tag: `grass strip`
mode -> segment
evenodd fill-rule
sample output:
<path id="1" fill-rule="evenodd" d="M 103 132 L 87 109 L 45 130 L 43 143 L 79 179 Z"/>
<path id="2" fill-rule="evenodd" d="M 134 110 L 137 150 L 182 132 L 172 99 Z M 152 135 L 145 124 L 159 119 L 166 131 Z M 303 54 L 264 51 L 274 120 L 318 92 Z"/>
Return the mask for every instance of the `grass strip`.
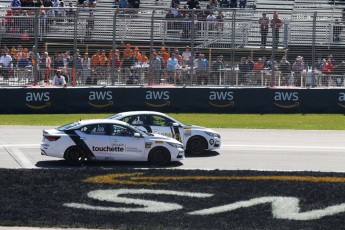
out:
<path id="1" fill-rule="evenodd" d="M 253 129 L 285 129 L 308 130 L 345 130 L 345 119 L 343 114 L 230 114 L 188 113 L 169 113 L 169 115 L 186 124 L 198 125 L 213 128 L 230 128 Z M 104 118 L 112 114 L 25 114 L 2 114 L 0 117 L 0 125 L 24 125 L 47 126 L 57 126 L 83 119 Z"/>

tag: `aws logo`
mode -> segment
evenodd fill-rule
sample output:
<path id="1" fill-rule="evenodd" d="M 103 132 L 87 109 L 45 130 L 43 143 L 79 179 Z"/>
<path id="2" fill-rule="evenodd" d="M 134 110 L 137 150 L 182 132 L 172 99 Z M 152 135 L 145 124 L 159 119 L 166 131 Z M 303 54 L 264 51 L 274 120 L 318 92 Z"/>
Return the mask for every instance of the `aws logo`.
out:
<path id="1" fill-rule="evenodd" d="M 273 104 L 278 107 L 281 108 L 285 109 L 289 109 L 298 107 L 300 103 L 298 102 L 299 98 L 298 92 L 275 92 L 274 96 L 274 100 Z"/>
<path id="2" fill-rule="evenodd" d="M 25 105 L 30 108 L 33 109 L 40 109 L 49 108 L 51 105 L 49 92 L 27 92 L 26 95 L 25 101 L 26 101 Z"/>
<path id="3" fill-rule="evenodd" d="M 90 105 L 95 108 L 102 108 L 109 107 L 113 106 L 113 100 L 112 92 L 110 91 L 90 91 L 89 94 L 89 105 Z"/>
<path id="4" fill-rule="evenodd" d="M 145 100 L 146 98 L 145 104 L 149 105 L 148 106 L 157 108 L 161 107 L 165 107 L 170 105 L 170 98 L 169 91 L 146 91 Z"/>
<path id="5" fill-rule="evenodd" d="M 338 101 L 338 105 L 343 108 L 345 108 L 345 104 L 342 103 L 345 103 L 345 93 L 344 92 L 340 92 L 342 93 L 339 93 Z"/>
<path id="6" fill-rule="evenodd" d="M 209 100 L 209 105 L 210 105 L 217 108 L 224 108 L 233 107 L 235 103 L 234 104 L 233 98 L 234 100 L 234 96 L 232 91 L 228 91 L 224 92 L 220 91 L 210 91 Z"/>

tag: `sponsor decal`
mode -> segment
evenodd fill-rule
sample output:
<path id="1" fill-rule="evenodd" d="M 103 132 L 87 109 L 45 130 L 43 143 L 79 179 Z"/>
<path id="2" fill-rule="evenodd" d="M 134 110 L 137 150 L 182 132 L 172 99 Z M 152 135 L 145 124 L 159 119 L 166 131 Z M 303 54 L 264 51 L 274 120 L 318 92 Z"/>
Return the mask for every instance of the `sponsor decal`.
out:
<path id="1" fill-rule="evenodd" d="M 234 99 L 233 92 L 231 91 L 210 91 L 209 98 L 209 102 L 208 102 L 212 107 L 221 108 L 233 107 L 235 104 L 236 103 L 232 100 Z"/>
<path id="2" fill-rule="evenodd" d="M 338 100 L 338 104 L 340 107 L 345 109 L 345 104 L 342 103 L 345 103 L 345 92 L 340 92 L 339 95 Z"/>
<path id="3" fill-rule="evenodd" d="M 153 143 L 145 143 L 145 148 L 151 148 L 152 144 Z"/>
<path id="4" fill-rule="evenodd" d="M 165 90 L 165 91 L 148 90 L 147 92 L 146 90 L 145 100 L 145 104 L 151 107 L 157 108 L 170 106 L 170 97 L 169 93 L 171 92 Z"/>
<path id="5" fill-rule="evenodd" d="M 90 91 L 89 94 L 88 100 L 89 100 L 88 104 L 95 108 L 102 108 L 111 107 L 114 105 L 112 93 L 111 91 Z"/>
<path id="6" fill-rule="evenodd" d="M 124 152 L 124 148 L 122 147 L 116 146 L 110 147 L 112 146 L 106 146 L 102 147 L 92 146 L 92 151 L 103 152 Z"/>
<path id="7" fill-rule="evenodd" d="M 32 109 L 41 109 L 48 108 L 51 106 L 50 97 L 50 93 L 48 92 L 28 92 L 26 93 L 25 102 L 26 100 L 25 104 L 26 106 Z"/>
<path id="8" fill-rule="evenodd" d="M 145 199 L 133 198 L 133 195 L 152 194 L 160 197 L 163 195 L 185 197 L 191 199 L 200 199 L 200 202 L 214 196 L 214 194 L 208 193 L 184 192 L 169 190 L 130 189 L 105 189 L 103 190 L 95 190 L 88 193 L 87 196 L 91 199 L 102 201 L 115 203 L 117 205 L 112 207 L 108 205 L 106 206 L 95 205 L 83 203 L 64 203 L 63 206 L 78 209 L 128 213 L 130 212 L 155 213 L 169 212 L 179 210 L 183 210 L 183 205 L 176 203 L 151 200 Z M 300 206 L 300 200 L 296 197 L 272 196 L 265 196 L 246 200 L 242 200 L 231 203 L 189 212 L 185 213 L 188 215 L 195 216 L 202 216 L 213 215 L 221 213 L 230 213 L 237 210 L 250 208 L 256 206 L 267 204 L 271 204 L 271 214 L 273 218 L 278 219 L 301 221 L 317 220 L 327 216 L 330 216 L 345 212 L 345 203 L 329 206 L 322 209 L 308 210 Z M 259 212 L 261 208 L 256 208 L 254 212 Z M 119 204 L 124 204 L 125 206 L 119 208 Z M 128 207 L 129 204 L 137 206 L 135 207 Z M 130 197 L 126 197 L 126 195 L 130 195 Z"/>
<path id="9" fill-rule="evenodd" d="M 298 100 L 299 100 L 299 97 L 298 92 L 283 91 L 281 92 L 275 92 L 274 95 L 274 100 L 273 104 L 278 107 L 284 109 L 290 109 L 299 107 L 300 104 Z"/>

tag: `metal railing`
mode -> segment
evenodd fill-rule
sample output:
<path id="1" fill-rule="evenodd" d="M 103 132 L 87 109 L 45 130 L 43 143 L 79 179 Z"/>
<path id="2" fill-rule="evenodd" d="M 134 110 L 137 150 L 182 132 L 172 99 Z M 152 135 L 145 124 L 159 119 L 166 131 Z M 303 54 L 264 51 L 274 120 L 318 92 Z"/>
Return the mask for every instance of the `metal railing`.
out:
<path id="1" fill-rule="evenodd" d="M 251 9 L 241 10 L 225 9 L 201 10 L 179 10 L 177 17 L 168 17 L 168 8 L 155 7 L 154 9 L 144 8 L 139 9 L 77 8 L 64 8 L 65 15 L 60 13 L 55 9 L 33 8 L 22 9 L 16 8 L 9 12 L 7 8 L 2 10 L 8 12 L 0 17 L 0 45 L 2 49 L 6 45 L 13 59 L 13 67 L 4 65 L 0 75 L 0 82 L 4 85 L 22 85 L 27 83 L 21 75 L 29 75 L 33 84 L 46 84 L 50 82 L 40 80 L 40 69 L 38 65 L 42 62 L 42 54 L 46 51 L 50 54 L 72 52 L 68 68 L 72 68 L 70 85 L 86 85 L 85 74 L 95 73 L 98 78 L 97 85 L 152 84 L 153 70 L 148 66 L 144 68 L 140 65 L 129 66 L 129 73 L 125 67 L 116 68 L 109 57 L 109 51 L 118 49 L 122 60 L 122 47 L 129 43 L 139 46 L 141 51 L 145 51 L 148 57 L 148 63 L 152 58 L 152 53 L 163 46 L 167 47 L 171 54 L 176 47 L 180 49 L 180 56 L 185 46 L 189 46 L 193 58 L 198 59 L 197 53 L 201 50 L 207 61 L 207 71 L 203 71 L 201 81 L 198 76 L 200 72 L 193 61 L 187 66 L 184 62 L 180 64 L 173 74 L 175 80 L 171 80 L 164 64 L 160 73 L 159 84 L 206 85 L 223 85 L 239 87 L 261 87 L 270 85 L 281 86 L 344 86 L 340 84 L 316 84 L 317 80 L 314 71 L 317 56 L 322 53 L 322 58 L 326 59 L 332 48 L 343 48 L 342 32 L 345 25 L 334 21 L 342 19 L 341 11 L 335 11 L 333 6 L 329 11 L 314 12 L 294 10 L 282 20 L 283 25 L 278 33 L 277 42 L 270 28 L 267 37 L 267 47 L 262 49 L 260 26 L 258 22 L 262 12 Z M 312 84 L 307 78 L 307 74 L 298 74 L 303 77 L 300 81 L 291 80 L 295 75 L 293 69 L 288 73 L 281 74 L 279 63 L 282 56 L 288 57 L 292 65 L 296 56 L 305 56 L 305 71 L 311 68 Z M 105 49 L 109 60 L 105 67 L 91 68 L 83 72 L 78 66 L 77 54 L 89 52 L 91 57 L 98 49 Z M 259 74 L 252 69 L 247 70 L 237 67 L 241 58 L 250 56 L 256 60 L 260 55 L 278 63 L 272 71 L 270 67 L 263 68 Z M 20 56 L 11 54 L 10 50 L 13 45 L 15 50 L 19 44 L 27 48 L 31 54 L 32 67 L 22 69 L 18 67 Z M 214 71 L 212 65 L 218 55 L 224 56 L 222 69 Z M 301 47 L 302 45 L 306 51 L 290 50 L 291 47 Z M 54 64 L 55 56 L 49 68 L 58 69 Z M 268 12 L 268 16 L 272 19 L 272 12 Z M 276 41 L 279 47 L 272 46 Z"/>

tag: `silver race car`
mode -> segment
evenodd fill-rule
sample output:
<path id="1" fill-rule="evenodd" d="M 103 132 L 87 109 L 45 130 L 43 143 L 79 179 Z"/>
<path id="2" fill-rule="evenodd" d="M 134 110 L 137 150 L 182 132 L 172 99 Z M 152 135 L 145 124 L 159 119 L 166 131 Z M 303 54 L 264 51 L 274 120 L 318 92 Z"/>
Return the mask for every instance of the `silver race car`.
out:
<path id="1" fill-rule="evenodd" d="M 130 112 L 125 112 L 110 116 L 106 119 L 111 119 L 120 120 L 130 124 L 137 127 L 140 129 L 149 133 L 155 133 L 174 138 L 179 141 L 183 143 L 184 146 L 187 153 L 195 155 L 201 154 L 204 150 L 212 150 L 220 148 L 221 144 L 221 139 L 220 135 L 213 130 L 203 127 L 183 124 L 183 123 L 163 113 L 150 111 L 134 111 Z"/>
<path id="2" fill-rule="evenodd" d="M 99 119 L 95 120 L 84 120 L 65 125 L 54 129 L 47 130 L 43 130 L 43 139 L 41 145 L 41 154 L 53 157 L 64 158 L 69 164 L 80 165 L 86 160 L 119 161 L 149 161 L 151 164 L 159 166 L 166 165 L 172 161 L 180 161 L 184 159 L 184 147 L 180 142 L 172 138 L 160 135 L 146 133 L 122 121 L 106 119 Z"/>

